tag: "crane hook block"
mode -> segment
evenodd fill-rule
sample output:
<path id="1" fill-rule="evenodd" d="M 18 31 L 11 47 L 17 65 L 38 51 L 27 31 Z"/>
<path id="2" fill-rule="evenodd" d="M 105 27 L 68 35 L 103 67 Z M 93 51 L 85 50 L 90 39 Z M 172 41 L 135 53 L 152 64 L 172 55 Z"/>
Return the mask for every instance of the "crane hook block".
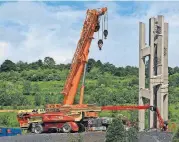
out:
<path id="1" fill-rule="evenodd" d="M 103 40 L 101 38 L 98 42 L 98 45 L 100 51 L 103 45 Z"/>
<path id="2" fill-rule="evenodd" d="M 108 34 L 108 30 L 104 30 L 103 34 L 104 34 L 105 39 L 107 39 Z"/>

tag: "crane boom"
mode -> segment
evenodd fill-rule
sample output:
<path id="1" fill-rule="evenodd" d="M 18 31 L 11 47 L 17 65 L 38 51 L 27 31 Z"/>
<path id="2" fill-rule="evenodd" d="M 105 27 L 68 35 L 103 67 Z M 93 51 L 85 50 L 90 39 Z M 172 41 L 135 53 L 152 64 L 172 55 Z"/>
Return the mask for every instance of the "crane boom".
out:
<path id="1" fill-rule="evenodd" d="M 94 9 L 92 10 L 87 10 L 87 15 L 85 20 L 84 23 L 80 38 L 77 45 L 76 51 L 72 60 L 70 72 L 66 80 L 62 93 L 64 96 L 63 106 L 64 105 L 72 105 L 74 101 L 75 95 L 76 95 L 79 83 L 84 70 L 85 65 L 88 60 L 89 49 L 93 38 L 94 32 L 98 31 L 97 28 L 99 21 L 100 16 L 104 15 L 107 11 L 107 8 L 102 8 L 99 10 Z"/>

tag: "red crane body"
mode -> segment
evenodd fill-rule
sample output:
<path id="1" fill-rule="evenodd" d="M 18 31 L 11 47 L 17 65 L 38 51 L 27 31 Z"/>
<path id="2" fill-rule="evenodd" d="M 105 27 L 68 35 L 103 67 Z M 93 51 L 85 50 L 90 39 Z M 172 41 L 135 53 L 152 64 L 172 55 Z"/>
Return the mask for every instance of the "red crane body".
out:
<path id="1" fill-rule="evenodd" d="M 18 119 L 20 126 L 20 127 L 30 129 L 33 123 L 35 128 L 34 128 L 30 131 L 32 131 L 40 126 L 42 128 L 41 132 L 44 131 L 46 132 L 50 129 L 55 128 L 64 131 L 62 132 L 67 132 L 64 130 L 64 126 L 68 125 L 68 127 L 70 127 L 69 133 L 71 129 L 74 132 L 78 132 L 82 129 L 81 128 L 85 129 L 91 127 L 88 123 L 89 121 L 93 121 L 97 120 L 95 123 L 100 120 L 102 121 L 106 119 L 104 118 L 93 117 L 87 118 L 88 117 L 82 118 L 84 117 L 83 113 L 94 112 L 94 113 L 104 111 L 111 111 L 130 110 L 146 110 L 148 109 L 152 111 L 156 112 L 158 119 L 159 123 L 159 127 L 162 131 L 166 131 L 168 129 L 167 126 L 168 124 L 164 122 L 159 112 L 158 108 L 149 105 L 139 106 L 104 106 L 100 107 L 94 106 L 85 106 L 82 109 L 79 105 L 72 107 L 61 107 L 55 112 L 48 112 L 38 113 L 38 111 L 37 111 L 30 113 L 24 113 L 23 116 L 20 112 L 18 115 Z M 102 128 L 106 127 L 110 124 L 102 124 Z M 94 130 L 96 126 L 91 129 L 92 130 Z M 41 118 L 39 119 L 36 118 Z"/>

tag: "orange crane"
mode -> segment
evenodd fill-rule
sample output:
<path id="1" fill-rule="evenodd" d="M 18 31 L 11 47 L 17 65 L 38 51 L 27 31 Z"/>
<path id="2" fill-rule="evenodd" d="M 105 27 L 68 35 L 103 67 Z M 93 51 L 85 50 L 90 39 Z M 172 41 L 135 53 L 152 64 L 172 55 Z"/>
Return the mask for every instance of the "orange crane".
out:
<path id="1" fill-rule="evenodd" d="M 76 51 L 72 60 L 70 71 L 65 83 L 62 93 L 64 96 L 64 100 L 62 104 L 50 104 L 46 105 L 45 112 L 45 114 L 43 113 L 34 114 L 34 111 L 32 114 L 28 112 L 27 114 L 41 115 L 46 117 L 40 120 L 41 121 L 46 122 L 46 118 L 48 115 L 48 121 L 52 121 L 55 120 L 56 122 L 56 117 L 58 116 L 59 121 L 64 123 L 64 122 L 73 121 L 77 122 L 82 120 L 86 119 L 83 125 L 87 125 L 88 120 L 86 118 L 96 118 L 98 117 L 98 113 L 102 110 L 98 107 L 94 105 L 83 104 L 84 89 L 85 77 L 86 69 L 88 60 L 89 50 L 95 32 L 99 32 L 100 26 L 100 22 L 102 25 L 102 38 L 98 42 L 98 46 L 101 51 L 101 49 L 103 44 L 103 35 L 105 40 L 107 38 L 108 32 L 107 28 L 108 28 L 107 18 L 108 20 L 107 11 L 107 7 L 102 8 L 98 9 L 87 10 L 86 17 L 83 26 L 79 41 L 78 42 L 77 46 Z M 19 124 L 20 122 L 21 127 L 32 127 L 27 124 L 27 121 L 24 121 L 25 115 L 24 117 L 25 112 L 21 113 L 21 111 L 18 116 Z M 74 104 L 74 100 L 77 93 L 78 87 L 79 86 L 82 75 L 83 75 L 82 85 L 81 87 L 79 104 Z M 73 123 L 73 126 L 76 126 L 76 123 Z M 72 126 L 72 122 L 68 125 Z M 58 128 L 63 126 L 62 125 L 58 126 Z M 30 121 L 29 123 L 35 123 L 31 121 Z M 22 115 L 23 113 L 23 117 L 21 117 Z M 56 125 L 53 127 L 57 127 Z"/>
<path id="2" fill-rule="evenodd" d="M 77 48 L 72 61 L 70 72 L 68 76 L 62 92 L 64 95 L 64 99 L 63 104 L 48 104 L 45 109 L 39 112 L 38 110 L 31 112 L 19 112 L 17 116 L 19 123 L 21 128 L 27 129 L 35 133 L 40 133 L 52 130 L 65 133 L 70 132 L 79 132 L 84 130 L 90 127 L 90 130 L 106 130 L 110 122 L 109 121 L 110 118 L 102 118 L 98 117 L 98 112 L 104 111 L 115 110 L 130 110 L 149 109 L 156 112 L 159 120 L 160 120 L 160 128 L 166 130 L 163 120 L 160 115 L 159 111 L 148 105 L 144 106 L 104 106 L 100 107 L 95 105 L 83 104 L 84 89 L 85 75 L 88 58 L 89 50 L 94 33 L 99 31 L 100 27 L 100 21 L 103 15 L 104 21 L 107 19 L 107 8 L 103 8 L 99 9 L 87 10 L 87 14 L 84 23 L 79 42 L 78 43 Z M 77 93 L 78 87 L 83 74 L 82 85 L 80 92 L 80 97 L 79 104 L 74 104 L 74 100 Z M 106 40 L 108 33 L 107 29 L 103 28 L 105 24 L 102 20 L 102 31 L 103 31 L 102 35 L 104 35 Z M 103 44 L 103 38 L 98 41 L 98 46 L 100 50 Z"/>

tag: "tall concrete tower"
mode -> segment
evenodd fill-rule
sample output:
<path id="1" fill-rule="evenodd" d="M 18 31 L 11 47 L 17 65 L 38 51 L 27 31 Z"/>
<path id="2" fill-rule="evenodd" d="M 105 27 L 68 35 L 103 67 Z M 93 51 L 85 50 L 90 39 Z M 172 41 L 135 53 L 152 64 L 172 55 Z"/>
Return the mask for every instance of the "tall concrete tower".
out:
<path id="1" fill-rule="evenodd" d="M 141 22 L 139 24 L 139 105 L 144 105 L 144 98 L 148 100 L 149 100 L 151 106 L 156 106 L 158 107 L 162 117 L 164 120 L 168 120 L 168 23 L 164 23 L 164 17 L 160 15 L 156 17 L 158 18 L 153 17 L 149 19 L 149 46 L 146 46 L 145 31 L 145 24 Z M 150 111 L 149 124 L 150 128 L 158 128 L 158 121 L 156 116 L 155 113 Z M 140 109 L 139 114 L 139 127 L 141 131 L 145 129 L 145 111 Z M 145 82 L 146 78 L 145 72 L 146 66 L 145 58 L 147 57 L 148 55 L 149 61 L 148 59 L 149 75 L 149 87 L 146 88 Z"/>

